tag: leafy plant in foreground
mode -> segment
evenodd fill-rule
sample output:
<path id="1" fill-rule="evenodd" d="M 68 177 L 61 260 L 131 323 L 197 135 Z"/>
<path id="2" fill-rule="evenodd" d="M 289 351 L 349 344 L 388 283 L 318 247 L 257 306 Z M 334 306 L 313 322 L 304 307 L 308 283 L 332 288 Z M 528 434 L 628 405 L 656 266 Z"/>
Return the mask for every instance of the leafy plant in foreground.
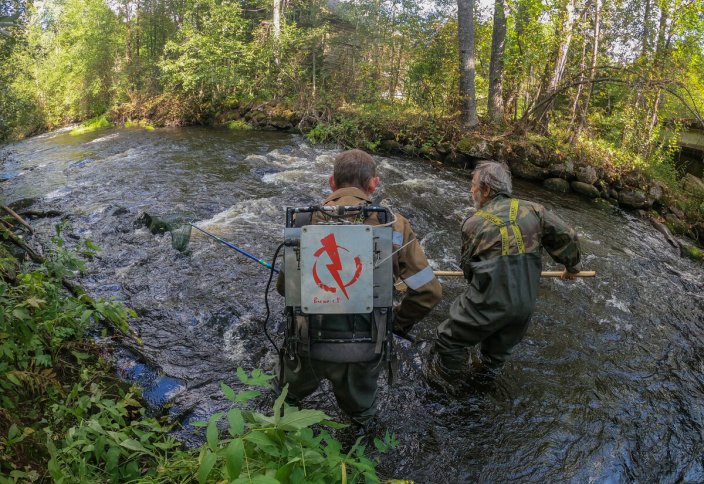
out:
<path id="1" fill-rule="evenodd" d="M 320 410 L 300 409 L 285 404 L 286 387 L 273 405 L 273 415 L 266 415 L 252 410 L 242 410 L 239 406 L 258 396 L 260 391 L 246 390 L 237 392 L 225 384 L 221 384 L 221 389 L 227 399 L 237 405 L 225 413 L 216 413 L 206 422 L 196 422 L 194 426 L 206 428 L 206 443 L 193 459 L 193 453 L 180 452 L 160 464 L 161 471 L 156 478 L 149 478 L 142 482 L 166 482 L 186 480 L 194 474 L 199 483 L 209 482 L 254 483 L 304 482 L 308 483 L 353 482 L 378 482 L 375 470 L 377 462 L 365 456 L 365 447 L 359 438 L 348 452 L 343 452 L 341 443 L 323 428 L 315 432 L 313 427 L 319 426 L 339 429 L 347 426 L 329 420 L 328 416 Z M 239 367 L 236 374 L 241 382 L 249 386 L 264 387 L 273 377 L 255 369 L 249 376 Z M 384 439 L 375 439 L 375 446 L 381 453 L 397 445 L 395 438 L 387 433 Z M 228 435 L 220 436 L 219 425 L 224 423 Z"/>

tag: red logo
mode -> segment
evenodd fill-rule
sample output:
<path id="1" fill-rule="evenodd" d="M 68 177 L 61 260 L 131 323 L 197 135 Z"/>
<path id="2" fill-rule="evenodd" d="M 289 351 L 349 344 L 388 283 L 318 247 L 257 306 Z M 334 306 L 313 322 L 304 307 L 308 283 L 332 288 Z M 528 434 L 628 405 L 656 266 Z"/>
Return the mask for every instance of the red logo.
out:
<path id="1" fill-rule="evenodd" d="M 343 282 L 340 272 L 343 267 L 338 249 L 341 249 L 349 253 L 348 249 L 337 244 L 334 234 L 329 234 L 320 240 L 322 247 L 314 253 L 316 260 L 312 269 L 314 280 L 319 287 L 327 292 L 335 293 L 339 288 L 349 301 L 349 297 L 346 288 L 354 284 L 358 279 L 361 273 L 363 267 L 359 256 L 354 256 L 354 261 L 356 270 L 352 279 L 346 283 Z M 330 263 L 326 264 L 328 270 L 338 287 L 329 286 L 323 283 L 318 275 L 317 266 L 318 259 L 323 253 L 327 253 Z"/>

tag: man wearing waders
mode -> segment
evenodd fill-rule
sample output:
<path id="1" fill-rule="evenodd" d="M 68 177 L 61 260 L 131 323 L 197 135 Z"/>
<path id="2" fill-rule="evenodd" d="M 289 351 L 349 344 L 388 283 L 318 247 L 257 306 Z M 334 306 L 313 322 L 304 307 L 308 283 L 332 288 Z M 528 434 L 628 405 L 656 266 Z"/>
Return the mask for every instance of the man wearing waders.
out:
<path id="1" fill-rule="evenodd" d="M 539 204 L 513 198 L 510 172 L 504 163 L 483 162 L 474 169 L 470 193 L 478 211 L 465 220 L 462 226 L 462 243 L 460 263 L 469 287 L 452 303 L 448 319 L 438 326 L 434 349 L 439 358 L 436 364 L 439 375 L 451 382 L 458 380 L 466 366 L 466 348 L 480 343 L 479 360 L 472 363 L 472 369 L 480 375 L 487 375 L 491 369 L 499 369 L 525 334 L 536 302 L 541 270 L 541 248 L 545 249 L 555 261 L 564 265 L 563 279 L 574 279 L 573 274 L 579 272 L 580 248 L 575 232 L 554 214 Z"/>
<path id="2" fill-rule="evenodd" d="M 374 344 L 366 342 L 373 338 L 372 324 L 375 312 L 358 314 L 298 315 L 297 327 L 305 327 L 305 338 L 299 330 L 293 350 L 282 354 L 279 387 L 288 384 L 287 402 L 294 405 L 314 392 L 323 378 L 330 380 L 338 404 L 354 423 L 364 429 L 376 413 L 377 383 L 389 346 L 378 354 L 374 351 Z M 408 289 L 399 305 L 393 308 L 393 332 L 404 335 L 437 304 L 441 297 L 441 288 L 408 221 L 394 212 L 392 225 L 393 277 L 404 281 Z M 334 172 L 328 181 L 333 192 L 324 201 L 322 206 L 372 206 L 371 196 L 380 183 L 373 157 L 360 150 L 350 150 L 337 155 L 334 164 Z M 302 213 L 297 213 L 296 226 L 331 223 L 324 212 L 314 211 L 308 220 L 302 220 Z M 344 216 L 353 223 L 376 226 L 381 224 L 377 212 L 365 219 L 359 211 Z M 360 342 L 345 345 L 319 341 L 315 339 L 347 338 L 360 337 Z M 286 282 L 282 271 L 277 281 L 277 291 L 284 296 Z"/>

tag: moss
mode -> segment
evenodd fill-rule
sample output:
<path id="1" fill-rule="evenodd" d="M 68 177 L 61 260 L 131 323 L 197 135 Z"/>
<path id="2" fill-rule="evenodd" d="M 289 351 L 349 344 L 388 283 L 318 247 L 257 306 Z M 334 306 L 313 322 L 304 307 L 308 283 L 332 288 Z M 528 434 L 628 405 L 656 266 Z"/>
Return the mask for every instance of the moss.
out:
<path id="1" fill-rule="evenodd" d="M 134 121 L 130 119 L 124 123 L 124 127 L 127 128 L 139 127 L 143 128 L 148 131 L 154 131 L 155 127 L 146 120 L 143 119 L 135 121 Z"/>
<path id="2" fill-rule="evenodd" d="M 696 261 L 704 261 L 704 251 L 696 247 L 692 246 L 682 245 L 681 247 L 682 255 L 690 258 Z"/>
<path id="3" fill-rule="evenodd" d="M 81 124 L 81 126 L 72 130 L 70 133 L 72 135 L 79 135 L 113 127 L 113 124 L 107 119 L 105 115 L 103 115 L 90 119 Z"/>
<path id="4" fill-rule="evenodd" d="M 245 121 L 241 119 L 237 119 L 239 120 L 232 120 L 227 123 L 227 125 L 228 129 L 232 130 L 236 130 L 240 131 L 245 130 L 251 130 L 252 126 Z"/>

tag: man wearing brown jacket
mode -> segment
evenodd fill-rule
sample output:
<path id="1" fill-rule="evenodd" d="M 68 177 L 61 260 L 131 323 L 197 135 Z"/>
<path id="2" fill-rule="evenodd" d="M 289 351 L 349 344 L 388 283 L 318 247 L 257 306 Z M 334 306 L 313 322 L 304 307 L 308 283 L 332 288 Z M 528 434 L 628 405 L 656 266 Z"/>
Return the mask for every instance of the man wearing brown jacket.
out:
<path id="1" fill-rule="evenodd" d="M 339 406 L 357 424 L 364 426 L 376 414 L 377 381 L 383 366 L 380 355 L 371 360 L 361 356 L 359 362 L 345 362 L 325 361 L 310 356 L 317 354 L 326 354 L 326 351 L 315 351 L 315 345 L 323 345 L 327 343 L 316 342 L 316 335 L 334 332 L 340 334 L 351 331 L 358 334 L 371 333 L 374 313 L 361 314 L 331 314 L 318 318 L 309 318 L 310 343 L 306 351 L 298 350 L 295 358 L 284 354 L 280 386 L 288 385 L 288 401 L 295 404 L 315 391 L 323 378 L 330 380 Z M 442 290 L 407 219 L 394 212 L 393 233 L 393 271 L 394 279 L 403 281 L 408 289 L 399 305 L 394 308 L 393 324 L 395 333 L 405 334 L 439 302 Z M 349 150 L 335 157 L 334 172 L 328 181 L 333 192 L 323 201 L 324 206 L 372 206 L 371 196 L 380 183 L 373 157 L 360 150 Z M 351 223 L 379 226 L 380 222 L 375 212 L 366 219 L 359 213 L 348 214 Z M 325 213 L 314 212 L 310 224 L 328 223 Z M 283 295 L 285 286 L 283 273 L 277 283 L 277 289 Z"/>

